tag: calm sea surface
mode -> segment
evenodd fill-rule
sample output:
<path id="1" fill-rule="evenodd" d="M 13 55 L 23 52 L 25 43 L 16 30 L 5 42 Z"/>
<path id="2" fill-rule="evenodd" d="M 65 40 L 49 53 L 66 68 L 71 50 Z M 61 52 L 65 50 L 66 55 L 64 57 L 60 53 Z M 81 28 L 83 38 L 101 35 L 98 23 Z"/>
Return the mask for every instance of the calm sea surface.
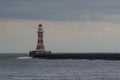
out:
<path id="1" fill-rule="evenodd" d="M 28 58 L 28 54 L 0 54 L 0 80 L 120 80 L 120 61 L 118 60 L 114 61 L 110 60 L 111 61 L 105 60 L 74 60 L 70 59 L 64 60 L 55 60 L 37 59 L 33 59 L 29 57 Z"/>

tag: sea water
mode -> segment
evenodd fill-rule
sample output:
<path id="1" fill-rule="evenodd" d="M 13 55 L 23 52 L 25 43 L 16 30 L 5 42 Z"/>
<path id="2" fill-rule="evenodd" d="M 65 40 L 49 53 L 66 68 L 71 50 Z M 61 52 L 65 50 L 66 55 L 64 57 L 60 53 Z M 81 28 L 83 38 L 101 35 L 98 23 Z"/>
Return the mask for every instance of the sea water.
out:
<path id="1" fill-rule="evenodd" d="M 58 60 L 60 59 L 56 60 L 52 59 L 53 60 L 45 59 L 41 59 L 28 57 L 28 56 L 27 52 L 26 54 L 0 54 L 0 80 L 120 80 L 120 60 L 85 60 L 75 60 L 69 59 L 63 60 L 65 59 Z"/>

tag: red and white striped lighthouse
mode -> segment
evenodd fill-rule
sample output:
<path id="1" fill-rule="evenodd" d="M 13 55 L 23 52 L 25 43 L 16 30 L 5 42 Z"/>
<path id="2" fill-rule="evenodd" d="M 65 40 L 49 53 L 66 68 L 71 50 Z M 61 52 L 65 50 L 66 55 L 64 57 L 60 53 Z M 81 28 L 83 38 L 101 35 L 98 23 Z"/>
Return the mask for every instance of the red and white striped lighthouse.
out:
<path id="1" fill-rule="evenodd" d="M 42 54 L 46 53 L 43 42 L 43 31 L 44 33 L 42 26 L 42 24 L 39 24 L 38 27 L 38 32 L 37 30 L 38 36 L 37 45 L 36 49 L 36 53 L 41 54 Z"/>

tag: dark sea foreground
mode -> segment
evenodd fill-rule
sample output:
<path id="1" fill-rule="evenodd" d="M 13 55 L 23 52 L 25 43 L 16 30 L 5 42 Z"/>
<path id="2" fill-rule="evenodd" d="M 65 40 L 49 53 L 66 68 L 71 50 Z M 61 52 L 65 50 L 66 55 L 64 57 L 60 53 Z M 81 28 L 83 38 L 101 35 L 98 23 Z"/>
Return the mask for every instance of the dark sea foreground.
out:
<path id="1" fill-rule="evenodd" d="M 28 57 L 28 53 L 24 54 L 0 54 L 0 80 L 120 80 L 120 60 L 85 60 L 75 60 L 69 59 L 63 60 L 65 59 L 58 60 L 40 59 L 34 59 L 30 57 Z"/>

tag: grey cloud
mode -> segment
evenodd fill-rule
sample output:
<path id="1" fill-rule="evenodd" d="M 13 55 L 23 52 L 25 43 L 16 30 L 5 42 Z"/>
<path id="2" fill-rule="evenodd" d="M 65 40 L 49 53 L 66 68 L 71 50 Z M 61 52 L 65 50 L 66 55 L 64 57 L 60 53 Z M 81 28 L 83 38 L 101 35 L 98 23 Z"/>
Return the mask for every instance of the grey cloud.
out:
<path id="1" fill-rule="evenodd" d="M 119 15 L 120 13 L 120 4 L 119 6 L 120 0 L 28 0 L 0 0 L 0 18 L 3 19 L 34 19 L 51 20 L 83 20 L 83 21 L 87 19 L 86 15 L 90 15 L 103 14 L 108 15 L 112 14 L 117 15 L 115 14 Z M 98 20 L 97 16 L 92 16 L 91 15 L 91 19 L 89 16 L 89 19 L 93 20 Z"/>

